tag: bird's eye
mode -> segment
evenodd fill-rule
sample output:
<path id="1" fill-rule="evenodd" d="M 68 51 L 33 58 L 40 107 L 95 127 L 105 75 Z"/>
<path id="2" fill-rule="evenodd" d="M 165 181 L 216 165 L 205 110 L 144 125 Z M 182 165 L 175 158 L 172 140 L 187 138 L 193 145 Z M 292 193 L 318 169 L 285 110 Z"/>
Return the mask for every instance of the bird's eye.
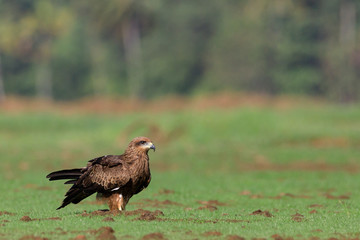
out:
<path id="1" fill-rule="evenodd" d="M 140 144 L 145 144 L 147 142 L 145 141 L 140 141 Z"/>

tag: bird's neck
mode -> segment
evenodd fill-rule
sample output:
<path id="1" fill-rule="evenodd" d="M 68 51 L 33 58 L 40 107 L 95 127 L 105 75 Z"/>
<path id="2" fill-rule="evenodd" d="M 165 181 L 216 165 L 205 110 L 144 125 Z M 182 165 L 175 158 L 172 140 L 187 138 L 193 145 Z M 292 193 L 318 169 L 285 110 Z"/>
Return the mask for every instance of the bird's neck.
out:
<path id="1" fill-rule="evenodd" d="M 124 159 L 129 163 L 144 162 L 148 162 L 149 160 L 148 152 L 146 151 L 127 151 L 122 155 L 124 155 Z"/>

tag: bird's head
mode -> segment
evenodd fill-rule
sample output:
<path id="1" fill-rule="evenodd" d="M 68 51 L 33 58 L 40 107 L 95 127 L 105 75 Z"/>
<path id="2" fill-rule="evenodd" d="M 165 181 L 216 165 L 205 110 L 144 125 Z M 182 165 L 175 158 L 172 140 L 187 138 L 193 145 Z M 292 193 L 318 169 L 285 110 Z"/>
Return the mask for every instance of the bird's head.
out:
<path id="1" fill-rule="evenodd" d="M 134 151 L 142 153 L 146 153 L 151 149 L 153 149 L 155 152 L 155 145 L 153 144 L 149 138 L 145 137 L 135 137 L 130 143 L 128 147 L 128 149 L 130 149 Z"/>

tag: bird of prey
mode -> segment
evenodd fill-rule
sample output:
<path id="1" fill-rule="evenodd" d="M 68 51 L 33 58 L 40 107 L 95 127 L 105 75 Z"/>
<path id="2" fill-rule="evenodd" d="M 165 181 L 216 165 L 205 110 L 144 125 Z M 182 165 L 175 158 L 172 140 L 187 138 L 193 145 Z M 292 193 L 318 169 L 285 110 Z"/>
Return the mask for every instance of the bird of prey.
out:
<path id="1" fill-rule="evenodd" d="M 62 205 L 56 209 L 61 209 L 71 203 L 76 204 L 91 195 L 97 192 L 97 196 L 107 200 L 110 211 L 123 211 L 132 196 L 140 192 L 148 186 L 151 179 L 148 151 L 152 148 L 155 152 L 155 147 L 149 138 L 143 137 L 135 137 L 129 144 L 123 155 L 107 155 L 90 160 L 86 167 L 57 171 L 53 172 L 46 176 L 51 181 L 55 180 L 68 179 L 64 184 L 73 184 L 70 189 L 66 192 Z"/>

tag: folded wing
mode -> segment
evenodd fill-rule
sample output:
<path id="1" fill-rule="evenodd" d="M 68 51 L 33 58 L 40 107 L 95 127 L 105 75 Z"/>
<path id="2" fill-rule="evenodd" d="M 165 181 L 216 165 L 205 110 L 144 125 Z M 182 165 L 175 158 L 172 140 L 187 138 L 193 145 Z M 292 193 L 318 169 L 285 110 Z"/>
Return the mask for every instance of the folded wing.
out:
<path id="1" fill-rule="evenodd" d="M 120 188 L 125 185 L 130 181 L 130 175 L 121 159 L 121 155 L 112 155 L 110 156 L 105 156 L 90 160 L 88 165 L 86 168 L 66 170 L 63 170 L 51 173 L 47 176 L 50 180 L 71 179 L 65 184 L 73 184 L 66 194 L 62 204 L 58 209 L 60 209 L 71 203 L 77 204 L 82 200 L 96 192 L 105 193 L 116 188 Z"/>

